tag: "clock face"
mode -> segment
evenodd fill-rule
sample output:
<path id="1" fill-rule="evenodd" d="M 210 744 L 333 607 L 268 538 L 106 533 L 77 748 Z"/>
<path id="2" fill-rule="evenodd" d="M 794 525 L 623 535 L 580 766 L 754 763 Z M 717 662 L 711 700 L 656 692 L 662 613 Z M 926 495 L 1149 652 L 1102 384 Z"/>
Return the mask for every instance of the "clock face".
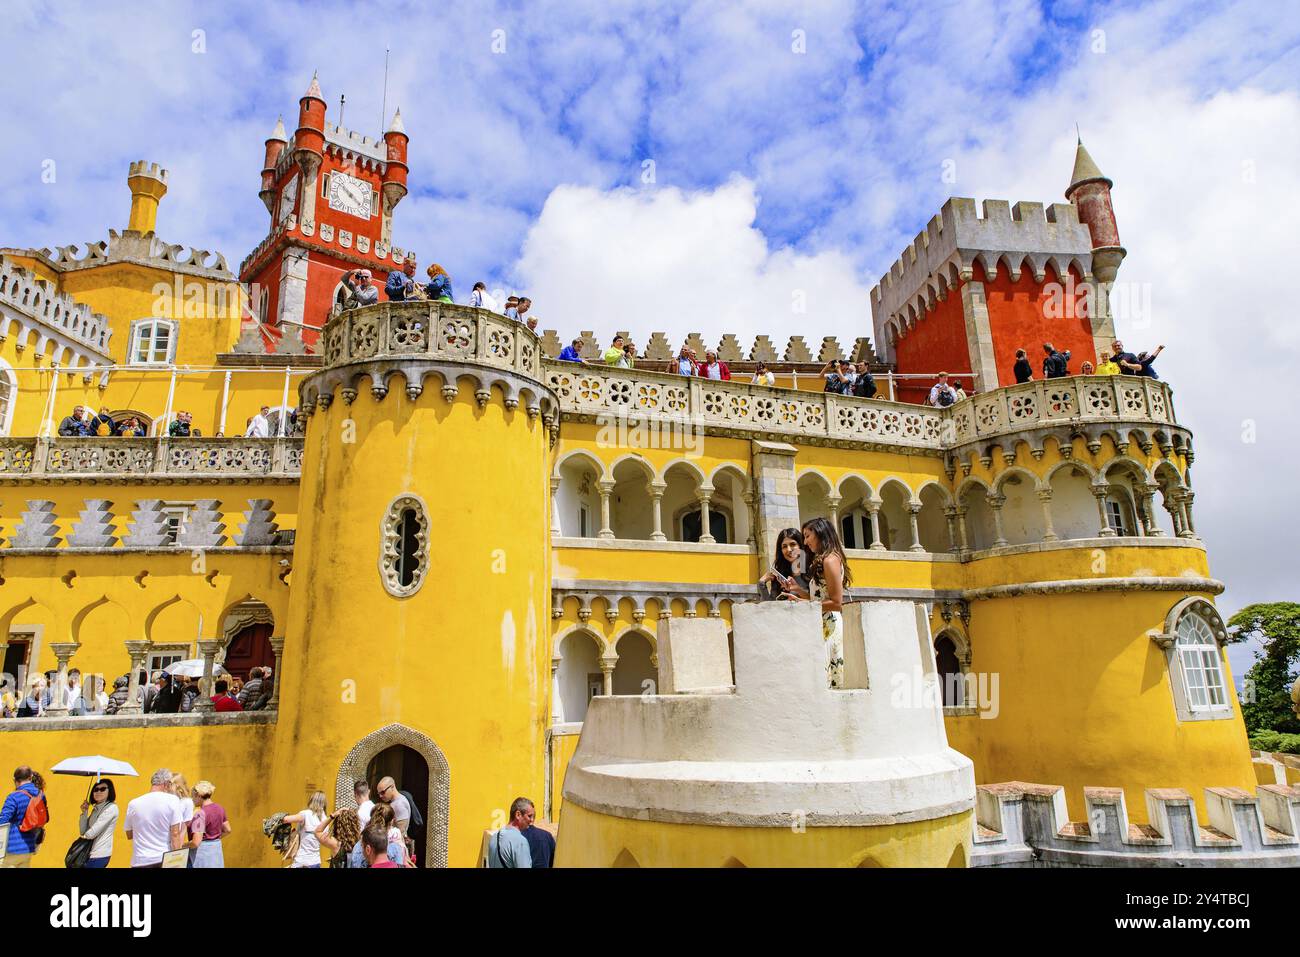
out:
<path id="1" fill-rule="evenodd" d="M 282 223 L 295 209 L 298 191 L 299 178 L 295 176 L 283 187 L 279 209 L 279 219 Z"/>
<path id="2" fill-rule="evenodd" d="M 368 183 L 341 172 L 335 172 L 330 175 L 329 186 L 329 205 L 331 209 L 341 211 L 368 220 L 372 214 L 372 189 Z"/>

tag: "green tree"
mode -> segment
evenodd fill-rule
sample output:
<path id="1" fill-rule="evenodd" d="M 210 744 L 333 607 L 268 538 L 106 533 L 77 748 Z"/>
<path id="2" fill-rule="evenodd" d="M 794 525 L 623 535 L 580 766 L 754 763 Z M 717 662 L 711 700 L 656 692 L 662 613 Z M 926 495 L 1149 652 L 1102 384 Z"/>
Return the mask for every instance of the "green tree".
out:
<path id="1" fill-rule="evenodd" d="M 1255 637 L 1263 643 L 1263 651 L 1255 653 L 1256 662 L 1245 675 L 1242 710 L 1246 726 L 1251 731 L 1275 731 L 1287 733 L 1300 733 L 1300 719 L 1293 710 L 1290 690 L 1300 668 L 1300 604 L 1291 602 L 1251 604 L 1239 611 L 1229 621 L 1231 641 L 1240 641 Z"/>

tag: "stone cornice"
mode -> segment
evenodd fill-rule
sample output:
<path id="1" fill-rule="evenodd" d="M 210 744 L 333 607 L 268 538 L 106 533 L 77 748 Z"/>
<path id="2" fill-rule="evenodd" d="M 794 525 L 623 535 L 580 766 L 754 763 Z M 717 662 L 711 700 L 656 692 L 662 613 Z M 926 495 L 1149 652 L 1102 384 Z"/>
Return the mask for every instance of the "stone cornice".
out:
<path id="1" fill-rule="evenodd" d="M 262 710 L 247 712 L 197 712 L 166 714 L 91 715 L 52 718 L 46 717 L 0 721 L 0 733 L 18 733 L 32 731 L 75 731 L 121 729 L 169 729 L 200 726 L 261 726 L 277 724 L 278 711 Z"/>
<path id="2" fill-rule="evenodd" d="M 1221 594 L 1226 586 L 1218 580 L 1203 577 L 1159 576 L 1131 576 L 1122 578 L 1075 579 L 1008 584 L 967 590 L 961 596 L 969 601 L 1005 598 L 1032 597 L 1057 594 L 1102 592 L 1157 591 L 1188 592 Z"/>

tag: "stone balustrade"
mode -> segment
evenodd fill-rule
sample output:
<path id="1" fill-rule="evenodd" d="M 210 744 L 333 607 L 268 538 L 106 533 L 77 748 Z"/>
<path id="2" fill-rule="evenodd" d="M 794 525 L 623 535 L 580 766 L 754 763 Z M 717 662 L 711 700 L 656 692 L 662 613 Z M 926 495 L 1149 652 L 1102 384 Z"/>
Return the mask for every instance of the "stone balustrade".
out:
<path id="1" fill-rule="evenodd" d="M 384 304 L 341 312 L 327 323 L 322 336 L 325 367 L 376 360 L 426 359 L 464 361 L 492 367 L 540 380 L 540 352 L 537 336 L 519 323 L 490 311 L 440 302 L 416 301 Z"/>
<path id="2" fill-rule="evenodd" d="M 60 437 L 54 438 L 0 438 L 0 482 L 41 478 L 48 481 L 73 481 L 105 475 L 163 477 L 181 483 L 199 480 L 253 478 L 268 482 L 296 480 L 301 470 L 303 443 L 302 437 L 258 438 L 193 438 Z"/>
<path id="3" fill-rule="evenodd" d="M 964 445 L 983 444 L 1004 435 L 1015 434 L 1024 439 L 1033 431 L 1071 426 L 1115 427 L 1117 442 L 1126 444 L 1130 436 L 1147 448 L 1162 431 L 1173 448 L 1190 442 L 1185 430 L 1177 427 L 1169 385 L 1143 376 L 1111 376 L 1076 376 L 1018 384 L 974 396 L 942 411 L 953 422 L 947 447 L 955 449 L 960 459 Z"/>

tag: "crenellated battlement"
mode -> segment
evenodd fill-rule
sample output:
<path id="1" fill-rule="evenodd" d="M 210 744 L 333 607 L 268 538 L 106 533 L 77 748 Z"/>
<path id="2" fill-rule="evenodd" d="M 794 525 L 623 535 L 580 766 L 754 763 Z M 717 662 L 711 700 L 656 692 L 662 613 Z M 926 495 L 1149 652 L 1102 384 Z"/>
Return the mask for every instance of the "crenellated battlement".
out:
<path id="1" fill-rule="evenodd" d="M 146 177 L 166 184 L 168 179 L 168 170 L 160 167 L 159 163 L 142 160 L 130 162 L 128 178 Z"/>
<path id="2" fill-rule="evenodd" d="M 1092 278 L 1092 243 L 1088 228 L 1079 221 L 1077 208 L 1068 203 L 1010 202 L 1003 200 L 985 200 L 978 208 L 973 198 L 952 197 L 903 251 L 872 291 L 871 298 L 876 341 L 889 345 L 888 324 L 907 329 L 970 276 L 977 261 L 991 280 L 1004 269 L 1014 282 L 1027 270 L 1039 283 L 1046 280 L 1049 272 L 1060 281 L 1072 269 L 1086 280 Z"/>
<path id="3" fill-rule="evenodd" d="M 1087 821 L 1069 821 L 1063 787 L 1011 782 L 978 786 L 972 866 L 1079 866 L 1102 867 L 1153 866 L 1249 866 L 1292 867 L 1300 865 L 1300 787 L 1261 784 L 1254 795 L 1241 788 L 1205 788 L 1208 824 L 1200 824 L 1195 803 L 1187 791 L 1175 788 L 1150 788 L 1145 791 L 1148 825 L 1130 822 L 1124 789 L 1097 787 L 1083 789 Z"/>
<path id="4" fill-rule="evenodd" d="M 77 365 L 106 361 L 112 332 L 108 318 L 68 294 L 54 291 L 35 274 L 0 255 L 0 339 L 14 335 L 21 351 L 34 338 L 37 354 L 44 355 L 49 344 L 56 343 L 50 359 L 61 364 Z M 88 354 L 81 358 L 76 347 L 83 346 Z M 72 353 L 70 361 L 64 359 L 64 352 Z M 65 337 L 68 342 L 57 342 Z"/>
<path id="5" fill-rule="evenodd" d="M 380 138 L 372 138 L 352 130 L 326 122 L 325 127 L 325 134 L 327 145 L 332 145 L 344 151 L 354 153 L 360 158 L 366 158 L 377 162 L 380 168 L 387 163 L 386 143 Z"/>
<path id="6" fill-rule="evenodd" d="M 794 365 L 820 365 L 832 360 L 847 358 L 854 362 L 864 361 L 878 367 L 880 362 L 868 337 L 858 337 L 847 349 L 833 336 L 823 337 L 815 357 L 802 335 L 789 336 L 785 349 L 778 351 L 768 334 L 757 335 L 747 350 L 735 335 L 730 333 L 722 336 L 716 347 L 719 359 L 726 363 L 751 362 L 780 363 Z M 696 350 L 697 358 L 703 360 L 706 349 L 713 348 L 700 332 L 691 332 L 676 345 L 671 344 L 664 332 L 651 332 L 642 345 L 638 358 L 639 363 L 666 363 L 676 357 L 682 344 Z M 556 330 L 546 328 L 539 336 L 543 355 L 555 359 L 568 343 L 560 339 Z M 585 360 L 600 362 L 605 348 L 593 331 L 582 331 L 580 335 L 584 343 L 582 355 Z M 616 334 L 628 340 L 628 330 L 617 330 Z"/>

